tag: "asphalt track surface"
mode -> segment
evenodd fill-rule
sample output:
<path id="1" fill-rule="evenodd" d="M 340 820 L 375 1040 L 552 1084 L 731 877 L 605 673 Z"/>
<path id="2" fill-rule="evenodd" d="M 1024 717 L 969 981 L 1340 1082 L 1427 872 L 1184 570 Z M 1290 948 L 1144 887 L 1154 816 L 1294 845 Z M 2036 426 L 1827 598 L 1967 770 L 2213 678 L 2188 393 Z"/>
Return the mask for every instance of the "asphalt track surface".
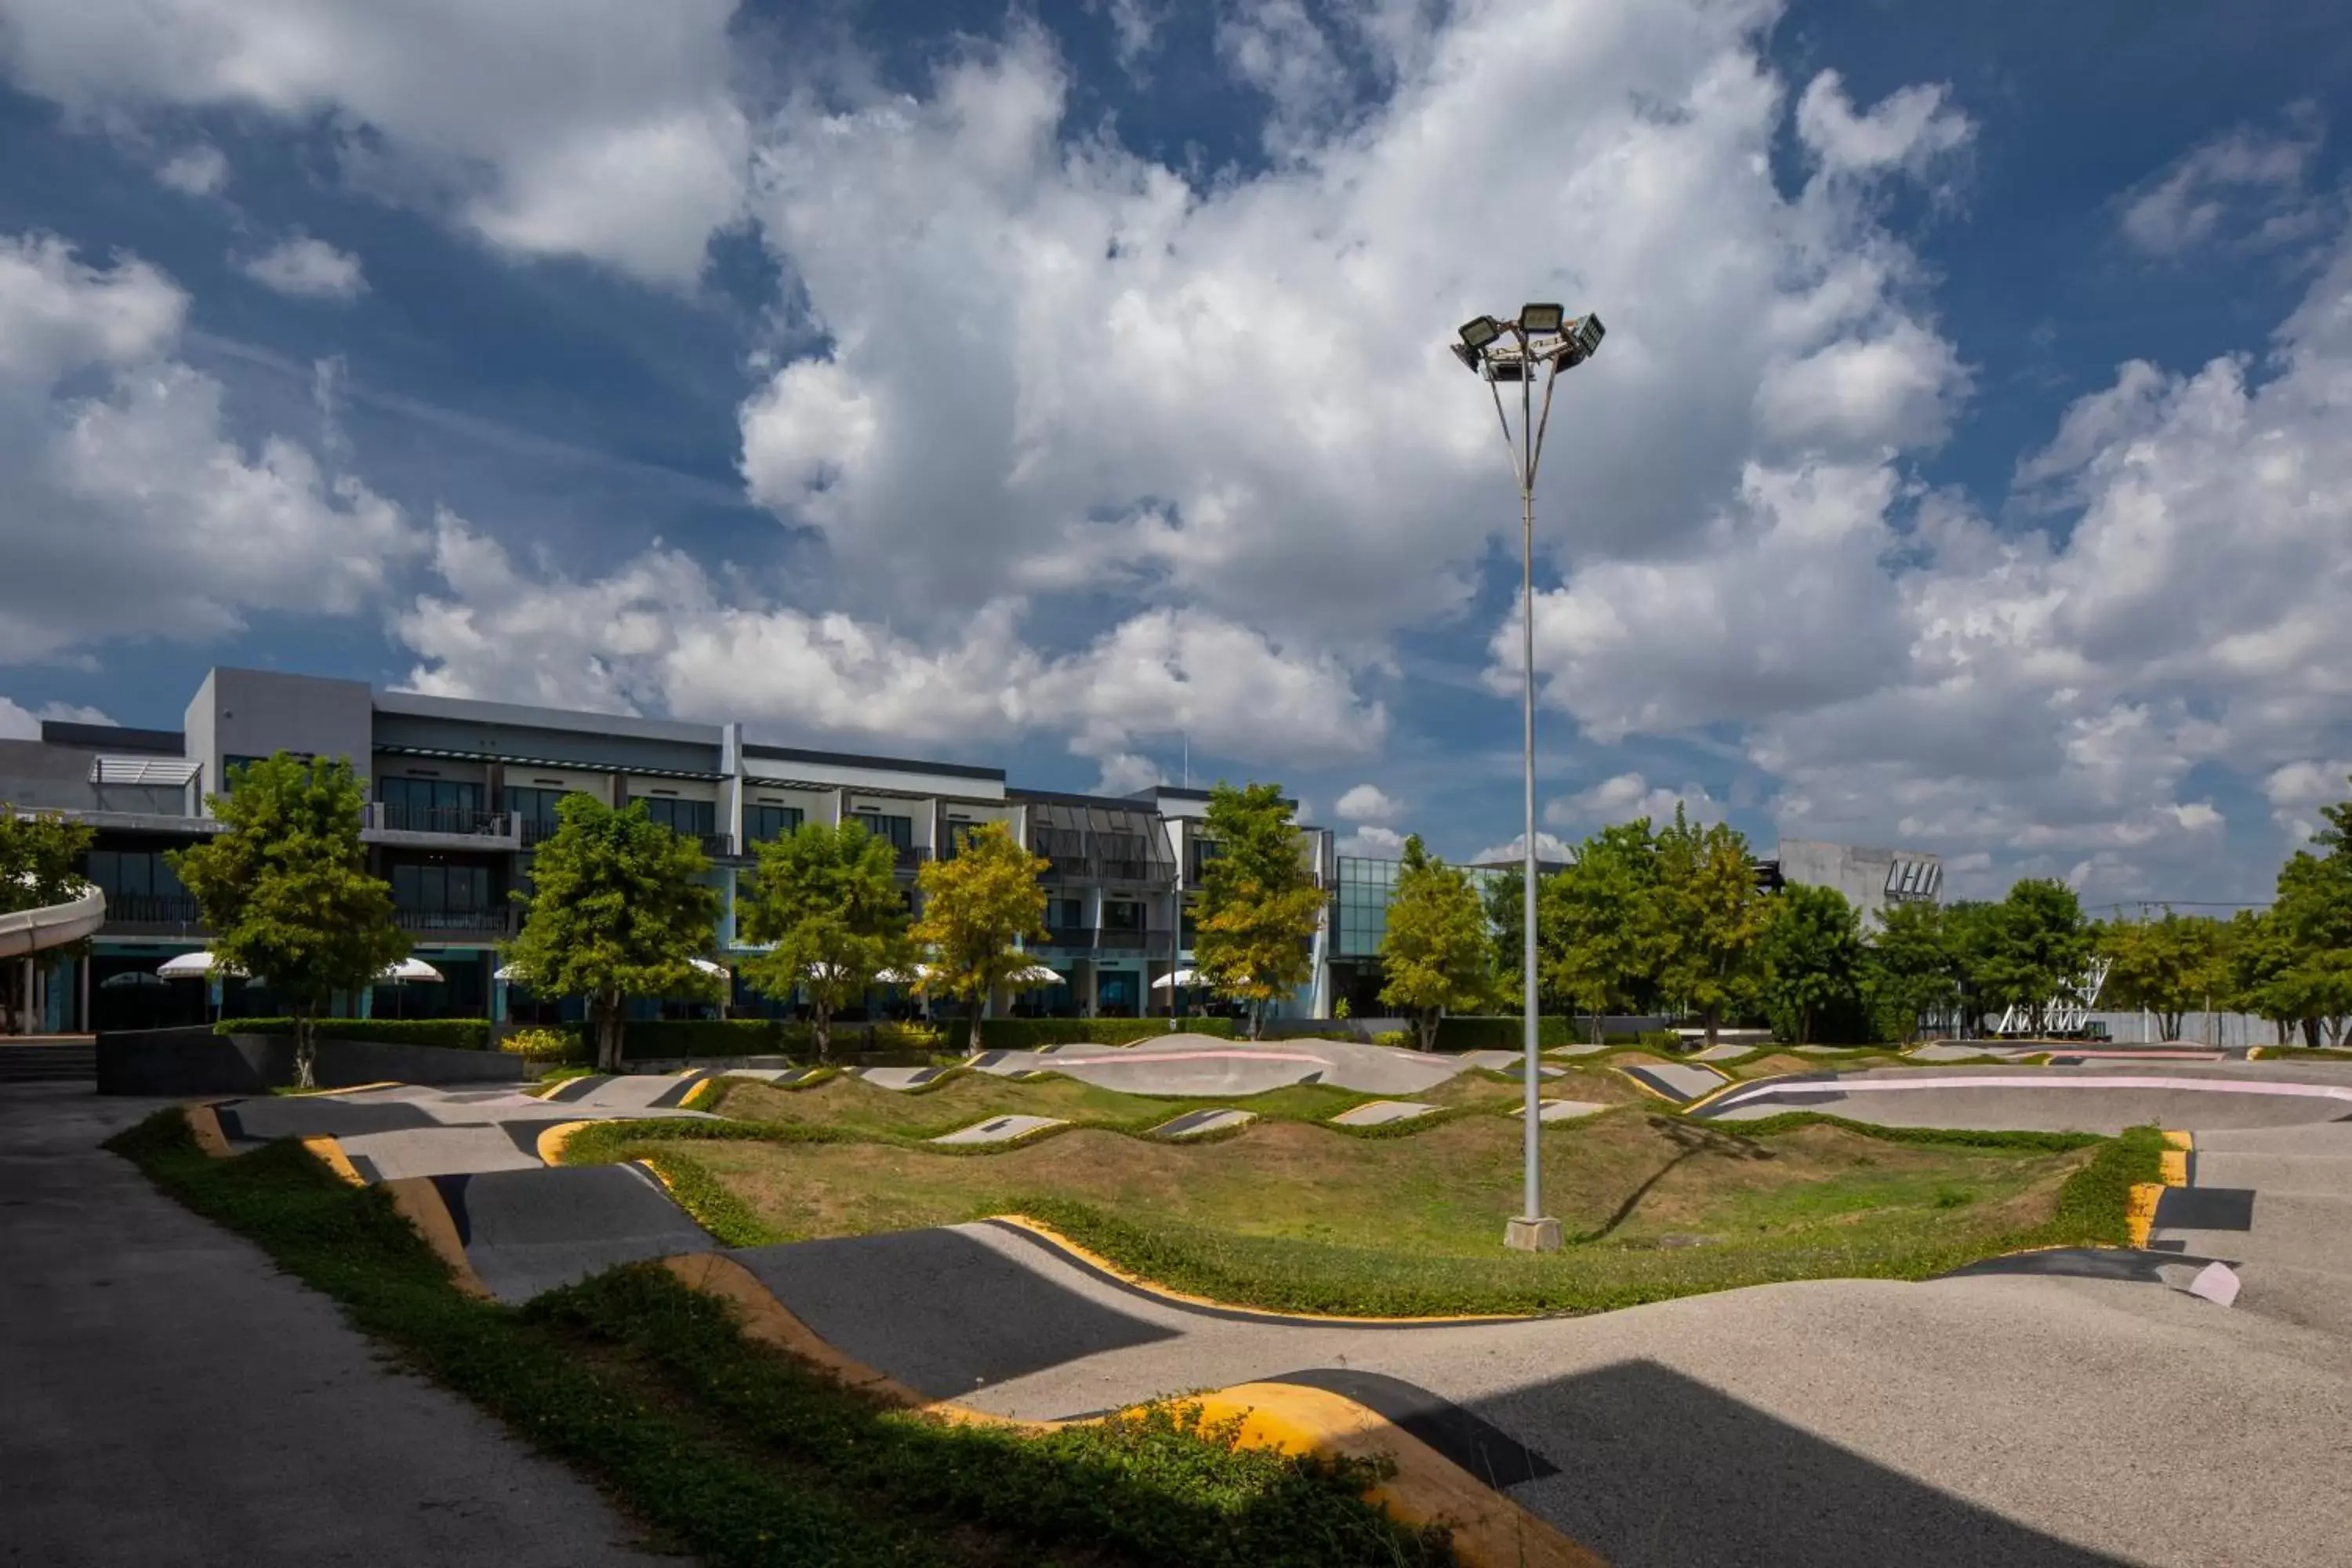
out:
<path id="1" fill-rule="evenodd" d="M 1370 1404 L 1615 1564 L 2340 1564 L 2352 1532 L 2352 1071 L 2295 1065 L 2132 1063 L 2074 1069 L 2008 1067 L 1821 1075 L 1725 1093 L 1708 1106 L 1727 1120 L 1800 1108 L 1927 1126 L 2105 1126 L 2152 1120 L 2198 1132 L 2189 1186 L 2166 1194 L 2147 1253 L 2032 1254 L 1927 1284 L 1834 1280 L 1753 1288 L 1580 1319 L 1403 1326 L 1301 1321 L 1187 1304 L 1127 1284 L 1016 1226 L 988 1224 L 741 1250 L 730 1254 L 835 1348 L 931 1397 L 1010 1416 L 1083 1415 L 1168 1394 L 1257 1380 L 1311 1382 Z M 712 1247 L 642 1171 L 606 1166 L 493 1171 L 436 1180 L 477 1274 L 511 1300 L 624 1260 Z M 287 1118 L 339 1114 L 328 1099 L 487 1122 L 519 1108 L 411 1090 L 271 1102 Z M 2208 1257 L 2232 1263 L 2245 1284 L 2235 1310 L 2191 1298 L 2181 1288 Z M 543 1110 L 569 1119 L 622 1097 L 649 1106 L 683 1087 L 650 1080 Z M 426 1133 L 373 1122 L 353 1139 Z"/>
<path id="2" fill-rule="evenodd" d="M 184 1209 L 98 1143 L 166 1102 L 96 1097 L 86 1083 L 0 1087 L 0 1563 L 37 1568 L 354 1568 L 412 1563 L 466 1568 L 650 1568 L 680 1561 L 632 1548 L 632 1531 L 583 1480 L 521 1447 L 460 1397 L 386 1367 L 380 1349 L 344 1324 L 331 1302 L 276 1272 L 259 1250 Z"/>
<path id="3" fill-rule="evenodd" d="M 972 1059 L 975 1068 L 1002 1075 L 1041 1070 L 1061 1073 L 1097 1086 L 1137 1094 L 1178 1097 L 1246 1096 L 1296 1084 L 1324 1083 L 1363 1093 L 1408 1096 L 1433 1089 L 1477 1063 L 1404 1048 L 1324 1039 L 1302 1039 L 1255 1044 L 1181 1033 L 1122 1047 L 1068 1046 L 1039 1051 L 991 1051 Z"/>

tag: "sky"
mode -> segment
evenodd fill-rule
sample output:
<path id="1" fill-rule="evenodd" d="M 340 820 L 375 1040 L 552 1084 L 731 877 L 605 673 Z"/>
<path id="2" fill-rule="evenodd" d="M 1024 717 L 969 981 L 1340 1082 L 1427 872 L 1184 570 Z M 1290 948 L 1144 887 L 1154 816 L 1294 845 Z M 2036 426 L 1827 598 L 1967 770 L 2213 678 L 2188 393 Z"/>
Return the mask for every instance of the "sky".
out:
<path id="1" fill-rule="evenodd" d="M 2352 21 L 2336 0 L 1962 7 L 1878 0 L 1060 0 L 1032 5 L 731 0 L 0 0 L 0 730 L 62 716 L 172 727 L 209 665 L 279 667 L 443 694 L 744 722 L 758 739 L 1006 766 L 1018 784 L 1125 793 L 1156 782 L 1276 779 L 1353 851 L 1391 855 L 1409 831 L 1457 859 L 1510 851 L 1521 820 L 1517 498 L 1489 403 L 1444 348 L 1462 320 L 1545 300 L 1605 321 L 1602 352 L 1562 380 L 1537 497 L 1538 789 L 1546 847 L 1675 803 L 1748 833 L 1938 851 L 1958 896 L 2056 875 L 2092 902 L 2257 900 L 2352 765 Z"/>

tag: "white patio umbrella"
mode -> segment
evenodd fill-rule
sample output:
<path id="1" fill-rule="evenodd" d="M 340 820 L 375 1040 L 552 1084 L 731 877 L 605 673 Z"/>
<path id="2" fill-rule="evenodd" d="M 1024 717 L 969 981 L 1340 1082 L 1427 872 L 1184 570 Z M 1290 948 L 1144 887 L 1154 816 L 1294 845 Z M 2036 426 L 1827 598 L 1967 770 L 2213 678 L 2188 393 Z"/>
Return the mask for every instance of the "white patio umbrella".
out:
<path id="1" fill-rule="evenodd" d="M 99 983 L 99 988 L 102 990 L 120 990 L 148 987 L 163 987 L 166 983 L 163 978 L 144 971 L 125 971 Z"/>
<path id="2" fill-rule="evenodd" d="M 444 981 L 445 977 L 436 968 L 422 960 L 410 956 L 403 959 L 384 969 L 377 977 L 380 984 L 436 983 Z"/>
<path id="3" fill-rule="evenodd" d="M 697 957 L 689 960 L 690 965 L 707 974 L 724 976 L 728 972 L 724 966 L 707 959 Z M 516 966 L 510 963 L 502 966 L 494 972 L 494 979 L 502 982 L 521 982 L 523 977 Z"/>
<path id="4" fill-rule="evenodd" d="M 909 970 L 887 969 L 877 973 L 875 978 L 878 984 L 899 986 L 915 985 L 930 977 L 931 972 L 930 966 L 919 964 Z"/>
<path id="5" fill-rule="evenodd" d="M 1047 984 L 1060 983 L 1065 979 L 1058 972 L 1041 964 L 1032 964 L 1010 973 L 1006 977 L 1008 983 L 1018 984 Z"/>
<path id="6" fill-rule="evenodd" d="M 238 972 L 220 964 L 209 949 L 197 952 L 177 955 L 158 966 L 155 974 L 166 980 L 209 979 L 216 973 L 225 976 L 236 975 Z"/>
<path id="7" fill-rule="evenodd" d="M 1200 984 L 1197 974 L 1192 968 L 1181 968 L 1151 982 L 1151 989 L 1158 990 L 1174 987 L 1189 987 Z"/>

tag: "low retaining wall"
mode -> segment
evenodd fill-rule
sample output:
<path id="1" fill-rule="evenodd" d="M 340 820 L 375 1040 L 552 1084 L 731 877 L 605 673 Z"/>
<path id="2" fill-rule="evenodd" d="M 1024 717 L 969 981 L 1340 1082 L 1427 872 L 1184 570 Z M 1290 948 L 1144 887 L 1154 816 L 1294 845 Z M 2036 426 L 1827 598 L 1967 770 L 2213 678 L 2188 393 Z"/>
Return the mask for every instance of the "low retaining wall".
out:
<path id="1" fill-rule="evenodd" d="M 208 1026 L 100 1033 L 96 1043 L 99 1093 L 173 1098 L 197 1095 L 258 1093 L 294 1083 L 294 1041 L 290 1036 L 216 1035 Z M 341 1040 L 328 1037 L 319 1040 L 314 1076 L 319 1088 L 333 1088 L 383 1081 L 434 1085 L 525 1082 L 532 1074 L 523 1059 L 502 1053 L 384 1042 Z"/>

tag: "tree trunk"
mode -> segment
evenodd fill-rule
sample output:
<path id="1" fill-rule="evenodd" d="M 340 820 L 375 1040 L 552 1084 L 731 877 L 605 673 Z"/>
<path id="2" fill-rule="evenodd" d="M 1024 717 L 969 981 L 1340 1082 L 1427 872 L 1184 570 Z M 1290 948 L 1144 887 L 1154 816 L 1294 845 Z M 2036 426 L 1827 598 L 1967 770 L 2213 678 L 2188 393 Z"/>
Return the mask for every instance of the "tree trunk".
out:
<path id="1" fill-rule="evenodd" d="M 2316 1049 L 2322 1043 L 2320 1032 L 2320 1021 L 2315 1017 L 2307 1017 L 2300 1021 L 2300 1025 L 2306 1047 Z"/>
<path id="2" fill-rule="evenodd" d="M 1264 1009 L 1265 1005 L 1263 1001 L 1253 999 L 1250 1004 L 1248 1025 L 1248 1039 L 1255 1043 L 1261 1041 Z"/>
<path id="3" fill-rule="evenodd" d="M 295 1021 L 295 1054 L 294 1064 L 297 1089 L 309 1090 L 316 1088 L 315 1062 L 317 1039 L 314 1008 L 300 1007 L 293 1010 Z"/>
<path id="4" fill-rule="evenodd" d="M 1416 1021 L 1420 1049 L 1425 1053 L 1433 1051 L 1441 1013 L 1433 1009 L 1424 1012 Z"/>
<path id="5" fill-rule="evenodd" d="M 1798 1046 L 1810 1045 L 1810 1030 L 1812 1009 L 1811 1004 L 1801 1005 Z"/>
<path id="6" fill-rule="evenodd" d="M 594 1029 L 597 1044 L 597 1070 L 616 1075 L 621 1069 L 625 1022 L 622 1011 L 622 999 L 617 993 L 606 992 L 595 998 L 594 1016 Z"/>
<path id="7" fill-rule="evenodd" d="M 1603 1043 L 1602 1013 L 1597 1009 L 1590 1015 L 1590 1031 L 1589 1043 L 1597 1047 Z"/>
<path id="8" fill-rule="evenodd" d="M 982 1023 L 983 1008 L 982 998 L 976 997 L 971 1002 L 969 1015 L 968 1044 L 970 1055 L 978 1056 L 982 1048 Z"/>
<path id="9" fill-rule="evenodd" d="M 1719 1007 L 1710 1006 L 1703 1014 L 1705 1029 L 1704 1040 L 1706 1048 L 1711 1050 L 1717 1046 L 1719 1019 Z"/>
<path id="10" fill-rule="evenodd" d="M 830 1033 L 831 1011 L 825 1004 L 819 1000 L 813 1008 L 812 1029 L 820 1065 L 831 1065 Z"/>

